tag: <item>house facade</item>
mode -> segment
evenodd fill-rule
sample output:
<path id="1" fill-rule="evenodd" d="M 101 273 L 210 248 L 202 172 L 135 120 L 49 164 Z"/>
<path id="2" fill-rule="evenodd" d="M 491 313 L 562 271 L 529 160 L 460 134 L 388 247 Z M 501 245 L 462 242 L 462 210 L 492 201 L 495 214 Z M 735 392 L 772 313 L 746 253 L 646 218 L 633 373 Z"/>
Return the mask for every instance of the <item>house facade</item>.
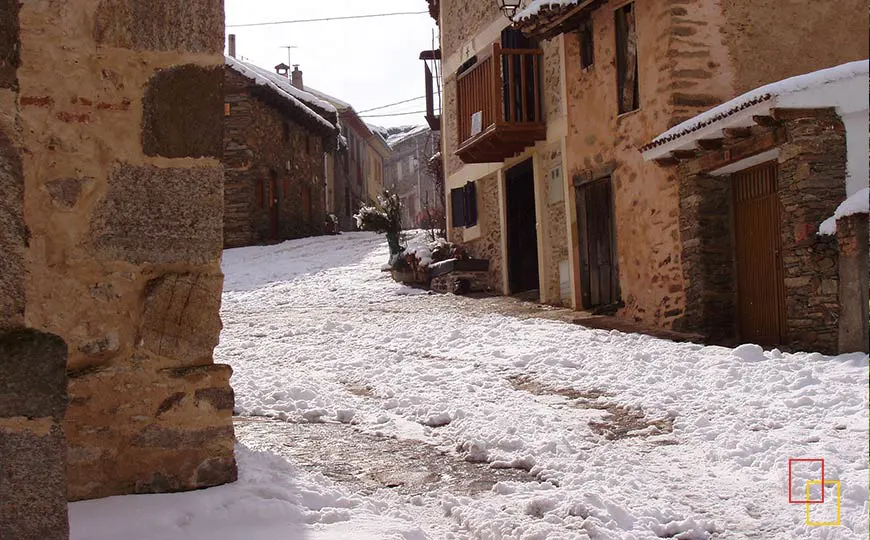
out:
<path id="1" fill-rule="evenodd" d="M 162 0 L 156 10 L 137 2 L 67 2 L 57 10 L 40 3 L 2 2 L 0 20 L 0 316 L 0 537 L 53 540 L 67 538 L 67 500 L 196 489 L 236 480 L 229 367 L 212 362 L 220 331 L 223 188 L 222 145 L 224 3 Z M 74 66 L 58 77 L 57 65 Z"/>
<path id="2" fill-rule="evenodd" d="M 632 322 L 689 332 L 703 331 L 686 311 L 695 307 L 688 288 L 698 277 L 683 266 L 684 222 L 688 217 L 681 205 L 676 171 L 645 160 L 639 149 L 673 126 L 757 86 L 786 77 L 867 57 L 866 31 L 868 10 L 858 2 L 816 2 L 810 7 L 784 2 L 759 3 L 700 0 L 681 3 L 608 1 L 526 2 L 512 25 L 491 1 L 470 6 L 458 1 L 429 2 L 437 11 L 441 32 L 441 54 L 444 83 L 443 142 L 451 239 L 466 244 L 475 256 L 491 259 L 492 288 L 506 294 L 536 289 L 541 302 L 558 303 L 579 309 L 613 313 Z M 778 23 L 786 12 L 805 22 L 799 27 Z"/>
<path id="3" fill-rule="evenodd" d="M 403 225 L 407 228 L 423 227 L 430 211 L 435 219 L 444 215 L 444 196 L 443 185 L 438 182 L 428 166 L 428 162 L 440 149 L 440 132 L 434 132 L 427 125 L 396 133 L 386 139 L 394 153 L 385 165 L 385 186 L 392 192 L 398 194 L 403 203 Z"/>
<path id="4" fill-rule="evenodd" d="M 374 202 L 383 189 L 384 160 L 389 156 L 391 151 L 382 136 L 370 128 L 359 116 L 350 104 L 313 88 L 305 87 L 305 91 L 331 104 L 337 109 L 340 133 L 339 151 L 331 158 L 332 163 L 326 166 L 330 175 L 327 179 L 327 190 L 333 194 L 327 205 L 338 218 L 341 230 L 349 231 L 357 229 L 353 216 L 362 205 Z"/>
<path id="5" fill-rule="evenodd" d="M 230 248 L 323 234 L 326 215 L 326 162 L 332 159 L 337 146 L 337 112 L 332 105 L 301 90 L 292 84 L 302 85 L 302 75 L 298 69 L 290 74 L 292 78 L 259 67 L 227 56 L 224 83 L 224 164 L 226 168 L 224 227 L 224 246 Z"/>

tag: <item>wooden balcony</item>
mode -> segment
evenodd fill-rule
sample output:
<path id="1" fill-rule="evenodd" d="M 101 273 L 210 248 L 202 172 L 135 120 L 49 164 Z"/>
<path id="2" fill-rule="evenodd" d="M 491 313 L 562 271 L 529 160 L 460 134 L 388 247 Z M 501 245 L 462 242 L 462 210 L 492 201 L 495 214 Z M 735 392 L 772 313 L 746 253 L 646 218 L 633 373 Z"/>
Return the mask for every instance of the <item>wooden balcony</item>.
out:
<path id="1" fill-rule="evenodd" d="M 536 142 L 546 138 L 546 125 L 542 115 L 541 98 L 541 68 L 543 53 L 541 49 L 503 49 L 495 42 L 490 52 L 458 76 L 457 109 L 459 144 L 456 154 L 464 163 L 479 163 L 500 162 L 519 153 Z"/>

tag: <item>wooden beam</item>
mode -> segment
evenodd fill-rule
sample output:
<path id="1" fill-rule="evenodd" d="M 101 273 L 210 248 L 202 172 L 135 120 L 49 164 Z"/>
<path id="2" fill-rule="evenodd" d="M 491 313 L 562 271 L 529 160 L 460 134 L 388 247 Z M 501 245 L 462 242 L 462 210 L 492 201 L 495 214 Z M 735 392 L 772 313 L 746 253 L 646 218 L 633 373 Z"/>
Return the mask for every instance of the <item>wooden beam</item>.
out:
<path id="1" fill-rule="evenodd" d="M 664 167 L 668 167 L 677 165 L 681 162 L 677 159 L 669 155 L 664 157 L 654 159 L 653 161 L 659 165 Z"/>
<path id="2" fill-rule="evenodd" d="M 823 107 L 821 108 L 775 108 L 770 111 L 773 118 L 778 121 L 784 121 L 802 118 L 809 118 L 821 116 L 826 116 L 837 113 L 834 107 Z"/>
<path id="3" fill-rule="evenodd" d="M 765 115 L 754 115 L 752 118 L 755 123 L 760 126 L 765 127 L 772 127 L 777 126 L 779 122 L 771 116 Z"/>
<path id="4" fill-rule="evenodd" d="M 685 163 L 683 171 L 687 176 L 706 173 L 780 146 L 787 141 L 785 126 L 780 126 L 774 129 L 740 141 L 727 148 L 711 151 L 694 160 Z"/>
<path id="5" fill-rule="evenodd" d="M 747 127 L 737 127 L 733 128 L 725 128 L 723 131 L 726 138 L 734 139 L 735 138 L 745 139 L 751 137 L 751 129 Z"/>
<path id="6" fill-rule="evenodd" d="M 687 150 L 674 150 L 671 154 L 672 157 L 678 160 L 688 160 L 693 159 L 697 157 L 697 151 L 693 149 Z"/>
<path id="7" fill-rule="evenodd" d="M 717 150 L 722 148 L 723 144 L 723 138 L 717 138 L 715 139 L 701 139 L 697 141 L 698 147 L 703 150 Z"/>

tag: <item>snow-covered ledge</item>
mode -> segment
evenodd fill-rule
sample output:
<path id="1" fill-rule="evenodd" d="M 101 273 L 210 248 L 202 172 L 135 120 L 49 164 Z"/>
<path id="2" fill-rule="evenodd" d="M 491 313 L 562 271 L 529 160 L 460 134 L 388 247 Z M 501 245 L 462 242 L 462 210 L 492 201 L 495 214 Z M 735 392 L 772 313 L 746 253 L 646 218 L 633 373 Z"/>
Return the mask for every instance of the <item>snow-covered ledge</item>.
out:
<path id="1" fill-rule="evenodd" d="M 665 158 L 675 151 L 695 149 L 699 140 L 721 138 L 725 129 L 754 126 L 754 116 L 767 116 L 773 108 L 787 109 L 818 108 L 833 107 L 842 119 L 846 130 L 847 150 L 847 167 L 846 190 L 847 196 L 851 196 L 868 185 L 868 155 L 870 114 L 870 60 L 861 60 L 772 83 L 748 92 L 677 125 L 663 133 L 641 149 L 644 159 L 649 161 Z"/>
<path id="2" fill-rule="evenodd" d="M 834 235 L 837 231 L 837 220 L 844 217 L 862 213 L 866 214 L 870 213 L 870 187 L 864 187 L 859 190 L 850 196 L 842 203 L 837 208 L 833 216 L 824 221 L 819 228 L 819 235 Z M 865 186 L 867 181 L 865 176 Z"/>

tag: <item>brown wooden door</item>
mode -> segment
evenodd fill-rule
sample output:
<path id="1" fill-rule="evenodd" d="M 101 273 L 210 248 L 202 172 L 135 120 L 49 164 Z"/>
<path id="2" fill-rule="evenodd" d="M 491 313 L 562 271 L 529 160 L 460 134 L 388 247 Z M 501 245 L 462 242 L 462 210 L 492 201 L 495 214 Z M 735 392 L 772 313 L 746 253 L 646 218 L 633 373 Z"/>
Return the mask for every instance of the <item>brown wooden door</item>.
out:
<path id="1" fill-rule="evenodd" d="M 279 239 L 279 208 L 280 204 L 277 175 L 272 173 L 270 177 L 269 190 L 269 231 L 270 239 L 276 240 Z"/>
<path id="2" fill-rule="evenodd" d="M 735 256 L 737 269 L 738 325 L 741 340 L 764 345 L 774 345 L 782 342 L 785 315 L 784 286 L 781 255 L 780 206 L 777 190 L 777 166 L 775 162 L 770 162 L 733 174 Z"/>
<path id="3" fill-rule="evenodd" d="M 580 237 L 581 288 L 583 305 L 586 309 L 614 304 L 620 300 L 615 229 L 614 223 L 612 183 L 610 177 L 581 185 L 577 189 L 578 222 Z"/>

